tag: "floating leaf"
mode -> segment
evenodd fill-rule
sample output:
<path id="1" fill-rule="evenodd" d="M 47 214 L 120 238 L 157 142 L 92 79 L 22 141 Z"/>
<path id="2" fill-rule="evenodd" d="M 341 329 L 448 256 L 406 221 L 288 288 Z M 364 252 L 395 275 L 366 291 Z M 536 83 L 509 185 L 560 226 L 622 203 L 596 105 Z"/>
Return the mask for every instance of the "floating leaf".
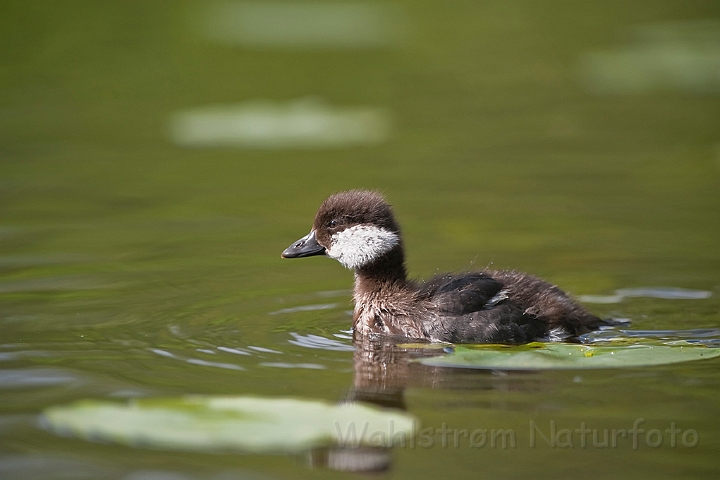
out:
<path id="1" fill-rule="evenodd" d="M 574 369 L 620 368 L 660 365 L 712 358 L 720 356 L 720 349 L 708 348 L 700 346 L 634 345 L 598 346 L 554 343 L 534 343 L 521 346 L 505 346 L 493 345 L 473 347 L 457 347 L 451 355 L 419 359 L 421 363 L 432 366 L 464 368 L 515 370 Z"/>
<path id="2" fill-rule="evenodd" d="M 415 418 L 403 412 L 379 409 L 358 403 L 335 405 L 317 401 L 236 396 L 188 396 L 179 398 L 135 399 L 127 403 L 87 400 L 64 406 L 52 407 L 46 410 L 43 417 L 44 424 L 57 433 L 72 435 L 89 440 L 99 440 L 152 448 L 200 451 L 238 451 L 258 453 L 285 452 L 299 452 L 318 446 L 337 444 L 387 446 L 412 434 Z"/>

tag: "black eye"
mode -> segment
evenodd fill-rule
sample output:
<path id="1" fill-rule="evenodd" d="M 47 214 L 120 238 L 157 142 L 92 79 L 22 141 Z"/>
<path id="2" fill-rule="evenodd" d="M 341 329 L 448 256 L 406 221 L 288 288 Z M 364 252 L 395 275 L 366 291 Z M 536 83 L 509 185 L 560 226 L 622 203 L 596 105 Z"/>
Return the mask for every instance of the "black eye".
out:
<path id="1" fill-rule="evenodd" d="M 339 222 L 337 220 L 333 219 L 328 224 L 329 227 L 332 228 L 336 227 L 337 226 Z"/>

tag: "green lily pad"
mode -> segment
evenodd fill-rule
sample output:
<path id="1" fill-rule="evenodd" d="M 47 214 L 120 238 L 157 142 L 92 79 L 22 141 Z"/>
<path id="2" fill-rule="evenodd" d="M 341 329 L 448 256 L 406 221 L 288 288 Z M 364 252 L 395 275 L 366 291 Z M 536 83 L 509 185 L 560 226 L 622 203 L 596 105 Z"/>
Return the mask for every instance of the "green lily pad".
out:
<path id="1" fill-rule="evenodd" d="M 160 449 L 199 451 L 233 451 L 259 453 L 288 452 L 302 452 L 314 447 L 338 444 L 355 446 L 360 445 L 389 446 L 413 434 L 415 418 L 401 411 L 384 410 L 357 403 L 336 405 L 318 401 L 237 396 L 188 396 L 178 398 L 134 399 L 127 403 L 87 400 L 64 406 L 51 407 L 44 412 L 43 423 L 57 433 L 76 436 L 88 440 L 95 440 Z"/>
<path id="2" fill-rule="evenodd" d="M 637 345 L 596 346 L 572 344 L 548 343 L 534 343 L 521 346 L 507 346 L 493 345 L 473 347 L 457 347 L 453 353 L 448 355 L 419 359 L 420 363 L 432 366 L 462 368 L 513 370 L 578 369 L 619 368 L 660 365 L 712 358 L 720 356 L 720 349 L 699 346 Z"/>

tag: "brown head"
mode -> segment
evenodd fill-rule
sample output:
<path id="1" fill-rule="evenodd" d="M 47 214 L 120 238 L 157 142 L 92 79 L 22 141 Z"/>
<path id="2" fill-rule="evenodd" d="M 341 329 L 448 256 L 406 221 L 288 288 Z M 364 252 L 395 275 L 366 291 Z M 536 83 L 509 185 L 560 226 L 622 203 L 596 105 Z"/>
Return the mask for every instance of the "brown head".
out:
<path id="1" fill-rule="evenodd" d="M 391 251 L 401 249 L 401 242 L 399 226 L 395 220 L 390 206 L 381 194 L 376 192 L 361 190 L 351 190 L 332 195 L 322 203 L 315 217 L 312 230 L 309 234 L 296 242 L 282 253 L 283 258 L 294 258 L 323 254 L 336 259 L 346 267 L 357 270 L 375 262 Z"/>

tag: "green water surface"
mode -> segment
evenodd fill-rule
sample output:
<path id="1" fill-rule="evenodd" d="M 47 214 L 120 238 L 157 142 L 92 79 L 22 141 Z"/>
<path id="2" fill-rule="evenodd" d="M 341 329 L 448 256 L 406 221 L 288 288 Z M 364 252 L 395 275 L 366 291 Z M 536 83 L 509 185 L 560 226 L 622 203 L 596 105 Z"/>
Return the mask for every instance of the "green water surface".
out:
<path id="1" fill-rule="evenodd" d="M 352 274 L 330 259 L 280 260 L 280 251 L 309 230 L 316 207 L 328 194 L 348 188 L 377 188 L 388 196 L 402 224 L 410 274 L 426 278 L 439 271 L 492 267 L 524 270 L 542 276 L 575 295 L 611 295 L 616 289 L 662 286 L 711 292 L 709 299 L 626 298 L 620 303 L 587 305 L 597 315 L 631 318 L 633 329 L 720 329 L 720 81 L 707 80 L 704 71 L 720 63 L 720 7 L 714 1 L 513 1 L 396 2 L 391 6 L 393 41 L 357 48 L 227 45 L 203 36 L 201 25 L 209 2 L 106 1 L 102 2 L 0 1 L 0 477 L 5 478 L 346 478 L 351 474 L 320 466 L 308 455 L 185 453 L 93 442 L 54 434 L 37 423 L 43 409 L 83 399 L 123 399 L 136 396 L 247 395 L 339 401 L 358 385 L 357 359 L 349 339 Z M 668 366 L 610 370 L 503 373 L 420 371 L 398 367 L 404 407 L 433 432 L 429 441 L 393 448 L 386 476 L 394 478 L 716 478 L 720 472 L 720 362 L 716 359 Z M 180 147 L 168 134 L 172 115 L 199 107 L 257 101 L 289 102 L 311 97 L 337 107 L 369 106 L 388 113 L 387 139 L 371 144 L 306 148 Z M 616 446 L 595 446 L 574 430 L 629 430 L 641 418 L 639 441 L 618 436 Z M 514 431 L 515 443 L 471 445 L 470 432 Z M 663 434 L 660 446 L 649 446 L 645 434 L 654 429 Z M 673 447 L 667 429 L 680 429 Z"/>

